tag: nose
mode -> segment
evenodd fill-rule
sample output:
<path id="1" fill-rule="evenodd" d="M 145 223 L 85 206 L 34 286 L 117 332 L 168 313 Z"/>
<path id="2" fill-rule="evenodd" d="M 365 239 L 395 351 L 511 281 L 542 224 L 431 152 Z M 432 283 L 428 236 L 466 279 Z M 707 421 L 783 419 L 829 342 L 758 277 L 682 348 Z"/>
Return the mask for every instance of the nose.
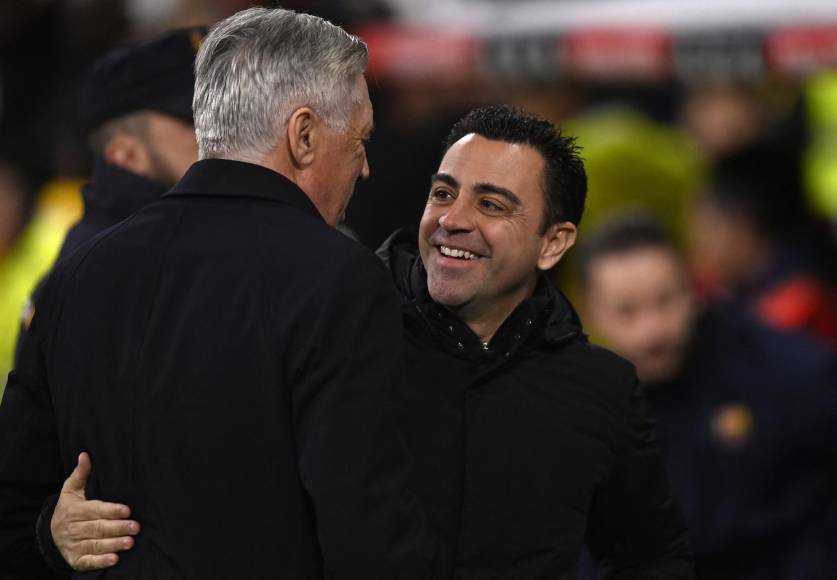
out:
<path id="1" fill-rule="evenodd" d="M 438 221 L 439 225 L 448 232 L 463 231 L 469 231 L 473 229 L 473 222 L 471 212 L 468 205 L 461 195 L 451 205 L 447 206 Z"/>
<path id="2" fill-rule="evenodd" d="M 360 180 L 365 180 L 369 178 L 370 174 L 370 169 L 367 156 L 364 153 L 363 163 L 359 177 Z"/>
<path id="3" fill-rule="evenodd" d="M 664 313 L 660 312 L 658 308 L 646 308 L 643 312 L 638 315 L 635 325 L 637 336 L 639 340 L 649 343 L 655 343 L 667 336 L 668 323 Z"/>

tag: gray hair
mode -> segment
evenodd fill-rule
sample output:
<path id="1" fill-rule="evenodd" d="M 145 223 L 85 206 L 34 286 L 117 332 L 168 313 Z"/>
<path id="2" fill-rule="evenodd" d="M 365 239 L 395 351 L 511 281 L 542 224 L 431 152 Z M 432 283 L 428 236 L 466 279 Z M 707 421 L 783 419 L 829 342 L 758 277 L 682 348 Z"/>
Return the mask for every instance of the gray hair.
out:
<path id="1" fill-rule="evenodd" d="M 332 128 L 343 132 L 361 97 L 354 88 L 358 77 L 364 73 L 368 62 L 368 51 L 364 42 L 337 26 L 318 17 L 283 9 L 251 8 L 237 13 L 217 24 L 203 42 L 196 58 L 196 83 L 193 102 L 194 116 L 200 159 L 218 157 L 252 161 L 260 159 L 274 146 L 280 130 L 287 122 L 293 111 L 302 106 L 309 106 Z"/>

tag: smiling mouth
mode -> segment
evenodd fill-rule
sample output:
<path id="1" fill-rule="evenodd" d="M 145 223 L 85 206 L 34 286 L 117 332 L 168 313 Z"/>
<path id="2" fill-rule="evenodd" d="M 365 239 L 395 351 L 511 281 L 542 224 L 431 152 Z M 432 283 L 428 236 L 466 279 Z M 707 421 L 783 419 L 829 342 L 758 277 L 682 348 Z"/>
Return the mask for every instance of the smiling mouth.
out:
<path id="1" fill-rule="evenodd" d="M 476 254 L 466 250 L 459 249 L 448 247 L 449 246 L 440 245 L 439 248 L 440 253 L 445 256 L 451 258 L 463 260 L 477 260 L 480 256 Z"/>

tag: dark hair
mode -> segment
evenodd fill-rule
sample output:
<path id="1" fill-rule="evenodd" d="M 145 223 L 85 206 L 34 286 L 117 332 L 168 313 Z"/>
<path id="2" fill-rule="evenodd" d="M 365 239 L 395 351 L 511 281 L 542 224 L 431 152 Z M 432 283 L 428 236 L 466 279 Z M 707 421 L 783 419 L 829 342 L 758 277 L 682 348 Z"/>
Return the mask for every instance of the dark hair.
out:
<path id="1" fill-rule="evenodd" d="M 556 222 L 569 221 L 576 225 L 580 222 L 584 207 L 587 188 L 587 177 L 575 138 L 566 136 L 551 123 L 521 110 L 501 105 L 478 108 L 472 111 L 454 125 L 444 143 L 443 153 L 459 140 L 469 134 L 476 134 L 488 139 L 501 141 L 513 144 L 527 144 L 540 153 L 546 164 L 544 173 L 545 211 L 541 228 L 542 232 Z"/>
<path id="2" fill-rule="evenodd" d="M 791 155 L 771 143 L 757 143 L 719 159 L 713 169 L 711 187 L 703 193 L 702 198 L 726 212 L 747 216 L 756 227 L 768 238 L 780 235 L 789 228 L 805 222 L 807 216 L 797 160 Z"/>
<path id="3" fill-rule="evenodd" d="M 678 257 L 679 253 L 669 234 L 655 218 L 648 214 L 642 213 L 632 213 L 623 215 L 606 223 L 597 229 L 587 240 L 581 249 L 579 257 L 579 268 L 580 280 L 585 287 L 589 278 L 590 266 L 595 259 L 614 254 L 622 254 L 644 249 L 662 249 L 670 251 Z"/>

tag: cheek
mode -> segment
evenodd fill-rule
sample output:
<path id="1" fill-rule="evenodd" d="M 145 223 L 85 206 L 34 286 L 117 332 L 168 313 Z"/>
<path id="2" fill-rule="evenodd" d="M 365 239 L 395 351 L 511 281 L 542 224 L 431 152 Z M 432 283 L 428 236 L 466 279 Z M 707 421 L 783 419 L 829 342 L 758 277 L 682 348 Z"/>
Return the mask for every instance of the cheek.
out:
<path id="1" fill-rule="evenodd" d="M 603 329 L 609 337 L 615 348 L 624 352 L 629 352 L 637 348 L 636 332 L 630 321 L 613 313 L 603 325 Z"/>
<path id="2" fill-rule="evenodd" d="M 194 134 L 185 136 L 181 141 L 181 145 L 179 149 L 179 157 L 181 164 L 185 166 L 186 169 L 197 160 L 198 154 L 198 146 Z"/>
<path id="3" fill-rule="evenodd" d="M 427 204 L 421 218 L 419 225 L 419 237 L 420 243 L 425 241 L 425 239 L 430 237 L 435 231 L 439 227 L 438 222 L 440 215 L 439 210 L 431 205 Z"/>
<path id="4" fill-rule="evenodd" d="M 537 268 L 537 264 L 540 252 L 540 239 L 534 237 L 512 223 L 501 222 L 485 224 L 481 229 L 483 237 L 492 250 L 495 256 L 502 256 L 501 260 L 496 260 L 498 266 L 509 273 L 534 272 Z"/>
<path id="5" fill-rule="evenodd" d="M 434 220 L 431 214 L 429 216 L 429 205 L 423 215 L 419 225 L 418 239 L 418 243 L 420 255 L 426 266 L 430 247 L 429 238 L 435 230 L 433 226 Z"/>
<path id="6" fill-rule="evenodd" d="M 183 130 L 179 129 L 175 131 L 164 132 L 154 135 L 154 146 L 164 159 L 167 159 L 171 168 L 181 173 L 185 173 L 191 164 L 197 161 L 198 153 L 198 148 L 196 138 L 194 132 L 190 130 Z"/>

